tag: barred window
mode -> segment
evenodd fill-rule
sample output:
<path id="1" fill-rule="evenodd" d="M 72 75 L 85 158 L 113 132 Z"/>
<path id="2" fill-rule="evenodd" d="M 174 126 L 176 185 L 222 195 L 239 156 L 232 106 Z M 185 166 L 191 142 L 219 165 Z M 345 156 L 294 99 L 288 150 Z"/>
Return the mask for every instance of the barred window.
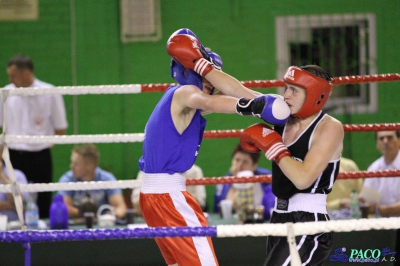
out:
<path id="1" fill-rule="evenodd" d="M 341 76 L 364 75 L 378 74 L 376 67 L 376 22 L 374 14 L 344 14 L 276 17 L 277 57 L 278 68 L 277 72 L 278 78 L 282 78 L 289 65 L 296 65 L 317 64 L 326 70 L 333 77 Z M 335 86 L 331 97 L 324 110 L 334 114 L 371 113 L 377 111 L 377 83 L 364 83 Z"/>

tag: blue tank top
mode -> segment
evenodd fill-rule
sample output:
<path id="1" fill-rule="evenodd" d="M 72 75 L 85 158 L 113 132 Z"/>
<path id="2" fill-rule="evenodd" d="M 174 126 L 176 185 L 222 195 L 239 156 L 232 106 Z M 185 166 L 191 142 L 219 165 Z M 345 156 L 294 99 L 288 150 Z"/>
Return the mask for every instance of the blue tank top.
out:
<path id="1" fill-rule="evenodd" d="M 181 85 L 169 87 L 153 111 L 145 127 L 145 135 L 143 143 L 143 151 L 142 156 L 139 160 L 139 169 L 146 173 L 165 173 L 172 174 L 185 172 L 191 168 L 195 161 L 201 144 L 206 124 L 206 120 L 202 116 L 198 109 L 189 125 L 182 134 L 177 131 L 173 122 L 171 114 L 171 104 L 174 93 Z"/>
<path id="2" fill-rule="evenodd" d="M 309 188 L 302 190 L 297 189 L 294 185 L 284 174 L 275 162 L 272 163 L 272 189 L 274 194 L 279 198 L 288 199 L 295 194 L 300 193 L 311 193 L 328 194 L 332 189 L 333 184 L 337 177 L 339 171 L 340 159 L 330 161 L 325 169 L 317 179 Z M 325 113 L 321 112 L 319 114 L 309 126 L 296 141 L 287 146 L 293 158 L 300 161 L 303 161 L 309 149 L 310 145 L 311 137 L 314 132 L 316 127 L 325 115 Z M 282 136 L 285 127 L 279 127 L 275 126 L 274 129 Z"/>

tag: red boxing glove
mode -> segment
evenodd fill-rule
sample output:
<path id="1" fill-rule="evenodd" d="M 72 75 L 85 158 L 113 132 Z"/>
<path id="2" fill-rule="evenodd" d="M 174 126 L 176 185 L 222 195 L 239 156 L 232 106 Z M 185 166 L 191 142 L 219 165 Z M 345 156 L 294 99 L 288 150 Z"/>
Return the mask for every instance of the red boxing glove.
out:
<path id="1" fill-rule="evenodd" d="M 211 63 L 205 59 L 200 51 L 200 45 L 199 40 L 192 36 L 184 34 L 176 35 L 171 37 L 167 43 L 167 53 L 176 61 L 182 65 L 189 70 L 193 70 L 199 74 L 199 75 L 204 76 L 210 72 L 213 68 Z"/>
<path id="2" fill-rule="evenodd" d="M 287 156 L 291 156 L 290 152 L 287 148 L 282 142 L 281 136 L 269 126 L 261 123 L 257 123 L 245 129 L 242 133 L 240 137 L 240 144 L 245 151 L 252 152 L 257 152 L 261 149 L 265 154 L 266 158 L 269 160 L 274 160 L 278 164 L 283 157 Z"/>

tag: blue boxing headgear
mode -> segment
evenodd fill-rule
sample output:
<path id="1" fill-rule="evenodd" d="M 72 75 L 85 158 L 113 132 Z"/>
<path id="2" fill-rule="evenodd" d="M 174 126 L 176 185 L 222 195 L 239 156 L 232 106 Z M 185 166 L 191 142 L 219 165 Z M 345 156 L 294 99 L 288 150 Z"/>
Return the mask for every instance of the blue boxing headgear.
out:
<path id="1" fill-rule="evenodd" d="M 213 64 L 216 69 L 221 70 L 223 65 L 222 59 L 217 53 L 213 52 L 208 48 L 206 48 L 207 53 L 209 57 L 209 61 Z"/>
<path id="2" fill-rule="evenodd" d="M 178 63 L 173 59 L 171 59 L 170 73 L 172 78 L 178 83 L 181 85 L 194 85 L 198 87 L 202 90 L 203 88 L 201 77 L 201 76 L 194 71 L 192 70 L 187 70 L 185 67 Z"/>

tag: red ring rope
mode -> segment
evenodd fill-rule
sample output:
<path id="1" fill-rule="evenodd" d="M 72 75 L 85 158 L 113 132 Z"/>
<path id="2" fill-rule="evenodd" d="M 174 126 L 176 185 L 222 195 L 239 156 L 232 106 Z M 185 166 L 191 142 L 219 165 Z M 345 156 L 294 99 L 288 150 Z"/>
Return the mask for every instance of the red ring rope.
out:
<path id="1" fill-rule="evenodd" d="M 256 175 L 258 176 L 242 177 L 230 176 L 202 178 L 188 178 L 185 185 L 209 185 L 220 184 L 243 183 L 261 183 L 259 182 L 270 183 L 272 180 L 272 175 Z M 365 171 L 343 172 L 339 173 L 337 179 L 347 179 L 370 178 L 377 178 L 396 177 L 400 177 L 400 170 L 380 170 L 378 171 Z"/>
<path id="2" fill-rule="evenodd" d="M 364 132 L 383 131 L 396 130 L 400 130 L 400 123 L 387 123 L 383 124 L 351 124 L 343 125 L 345 133 L 346 132 Z M 207 139 L 218 138 L 235 138 L 240 137 L 241 133 L 244 129 L 234 129 L 232 130 L 217 130 L 205 131 L 203 137 L 203 138 Z"/>
<path id="3" fill-rule="evenodd" d="M 390 74 L 363 75 L 351 76 L 345 76 L 335 77 L 335 81 L 334 85 L 351 84 L 361 83 L 376 82 L 385 82 L 400 81 L 400 74 L 396 73 Z M 255 80 L 253 81 L 242 81 L 241 83 L 245 86 L 249 88 L 269 88 L 284 87 L 284 83 L 283 80 Z M 141 84 L 141 92 L 163 92 L 170 86 L 177 83 L 168 84 L 167 82 L 162 84 Z"/>

